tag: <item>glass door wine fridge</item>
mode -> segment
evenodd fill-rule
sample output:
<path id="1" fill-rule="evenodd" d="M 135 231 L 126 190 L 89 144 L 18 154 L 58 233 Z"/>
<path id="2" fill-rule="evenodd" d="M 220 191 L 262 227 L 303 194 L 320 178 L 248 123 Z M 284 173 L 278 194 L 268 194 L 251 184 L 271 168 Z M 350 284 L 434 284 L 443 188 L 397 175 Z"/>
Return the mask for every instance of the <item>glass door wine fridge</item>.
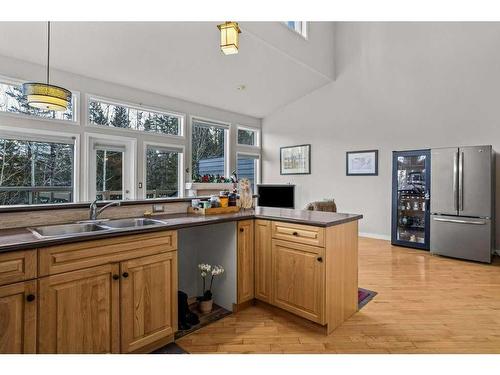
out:
<path id="1" fill-rule="evenodd" d="M 392 207 L 392 234 L 391 236 L 392 244 L 429 250 L 429 239 L 430 227 L 429 223 L 430 215 L 430 150 L 415 150 L 413 151 L 393 151 L 393 158 Z"/>

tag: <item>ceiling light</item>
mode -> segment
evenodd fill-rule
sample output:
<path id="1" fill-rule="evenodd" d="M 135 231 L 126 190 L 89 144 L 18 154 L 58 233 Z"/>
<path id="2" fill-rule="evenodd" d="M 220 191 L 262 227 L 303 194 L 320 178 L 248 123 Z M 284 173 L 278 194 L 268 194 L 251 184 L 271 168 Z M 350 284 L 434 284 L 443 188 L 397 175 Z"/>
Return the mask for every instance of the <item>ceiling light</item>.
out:
<path id="1" fill-rule="evenodd" d="M 49 84 L 50 62 L 50 22 L 48 22 L 48 27 L 47 32 L 48 36 L 47 63 L 47 83 L 38 83 L 32 82 L 22 84 L 23 95 L 27 98 L 28 105 L 32 107 L 44 110 L 65 111 L 67 110 L 68 104 L 71 99 L 72 93 L 67 89 Z"/>
<path id="2" fill-rule="evenodd" d="M 225 55 L 236 54 L 238 53 L 239 43 L 239 33 L 241 33 L 237 22 L 226 22 L 217 26 L 220 31 L 220 46 L 221 50 Z"/>

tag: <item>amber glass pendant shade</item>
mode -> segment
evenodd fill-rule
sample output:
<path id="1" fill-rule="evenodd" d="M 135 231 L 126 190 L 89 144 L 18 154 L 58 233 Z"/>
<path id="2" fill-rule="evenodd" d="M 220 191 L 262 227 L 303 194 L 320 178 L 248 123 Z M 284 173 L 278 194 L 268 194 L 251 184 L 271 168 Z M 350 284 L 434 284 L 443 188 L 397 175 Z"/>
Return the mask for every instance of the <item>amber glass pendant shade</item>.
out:
<path id="1" fill-rule="evenodd" d="M 220 46 L 221 50 L 225 55 L 236 54 L 238 53 L 239 43 L 239 33 L 241 33 L 237 22 L 226 22 L 223 24 L 218 25 L 220 32 Z"/>
<path id="2" fill-rule="evenodd" d="M 30 83 L 22 84 L 22 89 L 23 93 L 27 99 L 29 105 L 32 107 L 44 110 L 66 111 L 68 104 L 71 99 L 72 94 L 69 90 L 56 86 L 43 83 Z"/>

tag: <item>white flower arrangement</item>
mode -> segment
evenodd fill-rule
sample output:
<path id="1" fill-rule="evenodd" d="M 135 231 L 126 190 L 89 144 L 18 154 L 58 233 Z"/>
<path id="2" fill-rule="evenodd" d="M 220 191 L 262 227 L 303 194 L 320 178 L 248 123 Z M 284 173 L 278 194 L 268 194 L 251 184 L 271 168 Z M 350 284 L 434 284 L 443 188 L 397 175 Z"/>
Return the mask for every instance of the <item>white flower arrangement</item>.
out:
<path id="1" fill-rule="evenodd" d="M 203 296 L 199 298 L 206 301 L 212 299 L 212 289 L 214 278 L 221 275 L 225 272 L 223 266 L 219 265 L 213 265 L 201 263 L 198 266 L 203 282 Z M 209 289 L 205 290 L 206 282 L 206 277 L 211 275 L 210 285 Z"/>

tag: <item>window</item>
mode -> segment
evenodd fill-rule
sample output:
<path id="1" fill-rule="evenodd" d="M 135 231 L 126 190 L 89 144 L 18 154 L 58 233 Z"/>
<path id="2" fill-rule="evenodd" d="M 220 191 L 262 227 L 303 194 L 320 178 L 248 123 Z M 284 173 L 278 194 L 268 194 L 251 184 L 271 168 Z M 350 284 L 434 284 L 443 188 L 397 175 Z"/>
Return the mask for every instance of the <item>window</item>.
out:
<path id="1" fill-rule="evenodd" d="M 73 110 L 76 106 L 76 96 L 73 94 L 67 110 L 65 112 L 41 110 L 28 105 L 27 101 L 22 92 L 21 84 L 9 82 L 5 80 L 0 80 L 0 112 L 12 113 L 38 117 L 47 119 L 51 119 L 67 121 L 76 121 L 77 117 Z"/>
<path id="2" fill-rule="evenodd" d="M 259 181 L 258 182 L 259 170 L 259 155 L 248 154 L 244 154 L 238 153 L 237 156 L 237 174 L 239 179 L 244 178 L 248 178 L 251 184 L 253 192 L 257 191 L 256 190 L 256 185 Z"/>
<path id="3" fill-rule="evenodd" d="M 96 200 L 123 200 L 123 165 L 124 153 L 123 151 L 115 150 L 111 147 L 102 146 L 96 150 Z"/>
<path id="4" fill-rule="evenodd" d="M 223 176 L 228 173 L 226 172 L 227 160 L 227 128 L 223 125 L 201 120 L 192 120 L 192 176 L 194 180 L 198 176 L 202 176 L 206 174 L 220 175 Z"/>
<path id="5" fill-rule="evenodd" d="M 243 145 L 258 146 L 258 133 L 256 130 L 240 127 L 238 127 L 238 134 L 237 132 L 238 137 L 237 141 L 239 145 Z"/>
<path id="6" fill-rule="evenodd" d="M 74 142 L 66 141 L 41 141 L 22 139 L 14 139 L 0 138 L 0 205 L 41 204 L 65 203 L 74 201 L 74 189 L 73 185 L 74 167 Z"/>
<path id="7" fill-rule="evenodd" d="M 183 150 L 180 148 L 161 146 L 149 145 L 146 148 L 146 155 L 145 159 L 146 167 L 146 189 L 145 196 L 147 199 L 158 198 L 179 197 L 181 195 L 181 170 Z"/>
<path id="8" fill-rule="evenodd" d="M 136 150 L 136 140 L 132 138 L 110 135 L 85 133 L 85 146 L 87 151 L 84 168 L 84 173 L 86 177 L 86 181 L 85 188 L 82 199 L 87 200 L 127 200 L 136 198 L 135 194 Z"/>
<path id="9" fill-rule="evenodd" d="M 89 98 L 88 103 L 88 120 L 91 125 L 102 126 L 125 129 L 129 129 L 146 132 L 150 132 L 171 135 L 182 135 L 182 126 L 183 116 L 160 111 L 148 110 L 138 107 L 120 104 L 115 103 L 93 98 Z"/>
<path id="10" fill-rule="evenodd" d="M 307 37 L 307 23 L 304 21 L 285 21 L 285 23 L 289 29 L 294 31 L 296 32 L 305 38 Z"/>

